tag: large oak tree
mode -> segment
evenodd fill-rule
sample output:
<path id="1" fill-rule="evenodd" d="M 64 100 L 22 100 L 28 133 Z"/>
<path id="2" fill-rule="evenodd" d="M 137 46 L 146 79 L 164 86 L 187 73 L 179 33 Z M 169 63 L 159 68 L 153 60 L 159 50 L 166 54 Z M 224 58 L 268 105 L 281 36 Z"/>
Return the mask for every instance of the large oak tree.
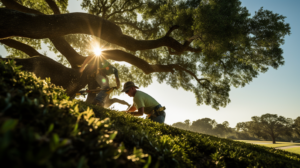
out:
<path id="1" fill-rule="evenodd" d="M 224 107 L 230 102 L 229 96 L 230 86 L 243 87 L 259 74 L 267 71 L 269 67 L 277 68 L 284 63 L 281 46 L 284 42 L 285 35 L 290 34 L 290 25 L 284 22 L 285 17 L 262 8 L 257 11 L 252 18 L 246 8 L 242 6 L 239 0 L 110 0 L 83 0 L 81 6 L 88 13 L 69 13 L 67 9 L 68 0 L 1 0 L 0 7 L 0 43 L 4 44 L 11 58 L 26 58 L 38 55 L 43 58 L 47 54 L 37 52 L 43 42 L 48 45 L 49 49 L 57 54 L 62 69 L 69 67 L 69 71 L 75 74 L 76 81 L 84 80 L 76 76 L 76 71 L 90 52 L 92 43 L 97 42 L 105 49 L 102 55 L 113 63 L 119 70 L 121 81 L 131 80 L 142 86 L 148 86 L 155 78 L 159 83 L 164 82 L 174 88 L 182 88 L 195 94 L 197 105 L 205 103 L 216 109 Z M 65 74 L 56 74 L 48 72 L 51 78 L 57 75 L 69 80 Z M 68 94 L 72 94 L 82 86 L 75 86 Z M 127 62 L 133 66 L 117 64 L 121 61 Z M 95 87 L 95 83 L 90 82 L 88 87 Z M 89 95 L 90 100 L 96 95 Z M 143 19 L 138 19 L 139 14 Z M 86 82 L 81 85 L 89 84 Z"/>
<path id="2" fill-rule="evenodd" d="M 276 142 L 276 138 L 280 137 L 281 136 L 291 136 L 292 132 L 292 127 L 293 123 L 292 119 L 283 117 L 284 116 L 279 116 L 276 114 L 271 114 L 267 113 L 259 117 L 260 116 L 255 116 L 251 117 L 252 121 L 238 123 L 236 127 L 238 131 L 242 130 L 257 136 L 257 137 L 267 139 L 271 138 L 274 145 Z"/>

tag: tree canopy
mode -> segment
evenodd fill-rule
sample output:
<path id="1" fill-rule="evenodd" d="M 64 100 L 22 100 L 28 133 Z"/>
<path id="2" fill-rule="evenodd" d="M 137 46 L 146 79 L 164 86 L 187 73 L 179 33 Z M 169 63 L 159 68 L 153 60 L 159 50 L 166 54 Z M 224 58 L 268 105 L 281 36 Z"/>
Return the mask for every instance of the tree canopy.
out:
<path id="1" fill-rule="evenodd" d="M 292 134 L 292 130 L 293 120 L 289 118 L 286 118 L 282 116 L 278 116 L 277 114 L 271 114 L 267 113 L 259 117 L 260 116 L 253 116 L 251 121 L 244 123 L 245 122 L 238 123 L 236 127 L 238 131 L 243 130 L 251 133 L 257 136 L 257 137 L 261 137 L 265 139 L 268 137 L 270 137 L 275 145 L 276 141 L 276 138 L 282 135 L 288 135 L 288 136 Z"/>
<path id="2" fill-rule="evenodd" d="M 57 54 L 59 62 L 74 69 L 78 69 L 94 45 L 104 48 L 102 56 L 111 61 L 119 70 L 121 81 L 125 82 L 129 80 L 134 81 L 137 85 L 146 87 L 152 83 L 154 78 L 160 83 L 164 82 L 174 88 L 182 88 L 195 94 L 197 105 L 203 104 L 210 105 L 214 108 L 224 107 L 230 102 L 229 93 L 231 86 L 242 87 L 249 83 L 260 73 L 266 72 L 269 67 L 277 68 L 284 64 L 283 51 L 280 47 L 284 42 L 284 36 L 290 34 L 290 25 L 284 21 L 285 17 L 271 11 L 260 8 L 252 18 L 246 7 L 242 7 L 240 0 L 160 0 L 156 1 L 146 0 L 82 0 L 81 7 L 88 13 L 69 13 L 67 6 L 72 1 L 64 0 L 0 0 L 0 43 L 4 44 L 10 57 L 21 58 L 26 58 L 38 55 L 47 55 L 37 51 L 43 42 Z M 121 60 L 133 66 L 119 64 Z M 142 19 L 138 19 L 140 15 Z"/>
<path id="3" fill-rule="evenodd" d="M 299 137 L 300 135 L 300 117 L 297 117 L 294 121 L 294 122 L 293 126 L 294 130 Z"/>

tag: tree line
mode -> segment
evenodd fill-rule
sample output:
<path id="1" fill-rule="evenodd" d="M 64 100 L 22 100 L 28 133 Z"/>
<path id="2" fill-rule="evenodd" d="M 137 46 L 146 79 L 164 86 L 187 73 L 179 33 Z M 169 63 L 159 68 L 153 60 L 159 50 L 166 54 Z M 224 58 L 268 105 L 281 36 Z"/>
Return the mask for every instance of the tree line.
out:
<path id="1" fill-rule="evenodd" d="M 222 123 L 217 123 L 214 119 L 206 118 L 199 119 L 195 121 L 191 122 L 190 120 L 186 120 L 183 122 L 175 122 L 172 126 L 196 132 L 213 135 L 220 137 L 225 137 L 223 138 L 250 140 L 248 139 L 257 140 L 270 140 L 274 143 L 279 140 L 284 141 L 295 141 L 300 140 L 300 116 L 295 119 L 287 118 L 280 116 L 276 114 L 270 114 L 268 113 L 261 116 L 255 116 L 251 117 L 251 121 L 244 122 L 240 122 L 233 128 L 229 127 L 229 122 L 225 121 Z"/>

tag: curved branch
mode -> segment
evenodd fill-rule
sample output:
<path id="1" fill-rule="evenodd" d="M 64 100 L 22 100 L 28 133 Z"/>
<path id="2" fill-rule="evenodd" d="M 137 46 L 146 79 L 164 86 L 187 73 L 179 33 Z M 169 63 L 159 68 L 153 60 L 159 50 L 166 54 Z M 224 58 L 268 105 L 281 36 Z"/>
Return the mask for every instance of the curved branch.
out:
<path id="1" fill-rule="evenodd" d="M 50 38 L 51 41 L 55 47 L 61 54 L 65 56 L 68 61 L 73 69 L 78 69 L 78 65 L 81 65 L 85 58 L 86 57 L 84 57 L 76 52 L 73 47 L 71 47 L 69 43 L 62 37 L 57 37 L 55 38 Z M 37 14 L 44 15 L 44 14 L 40 12 L 23 6 L 16 2 L 12 0 L 2 0 L 3 4 L 8 8 L 13 9 L 26 13 L 33 13 Z M 53 0 L 45 0 L 51 8 L 55 14 L 60 14 L 59 8 Z"/>
<path id="2" fill-rule="evenodd" d="M 182 54 L 184 51 L 188 51 L 197 53 L 202 52 L 202 48 L 193 48 L 189 46 L 192 42 L 194 39 L 198 38 L 198 36 L 194 36 L 190 38 L 185 41 L 183 45 L 183 49 L 180 51 L 172 52 L 170 47 L 168 47 L 169 53 L 169 54 L 178 55 Z M 168 34 L 172 33 L 170 32 L 176 29 L 178 28 L 176 26 L 174 29 L 174 25 L 173 27 L 171 27 L 169 31 L 166 33 Z"/>
<path id="3" fill-rule="evenodd" d="M 13 0 L 1 0 L 1 1 L 6 7 L 7 8 L 14 9 L 25 13 L 40 14 L 44 14 L 40 12 L 33 9 L 28 8 L 21 5 Z"/>
<path id="4" fill-rule="evenodd" d="M 143 71 L 146 74 L 157 72 L 169 72 L 174 73 L 176 69 L 177 70 L 180 71 L 184 71 L 188 73 L 196 79 L 199 84 L 203 86 L 203 83 L 200 81 L 205 81 L 210 83 L 211 82 L 207 79 L 203 78 L 201 79 L 197 78 L 196 74 L 195 74 L 191 71 L 177 64 L 159 65 L 151 65 L 146 61 L 131 54 L 123 51 L 121 50 L 104 50 L 106 51 L 102 51 L 102 55 L 107 59 L 111 59 L 117 61 L 124 61 L 133 65 L 137 67 Z"/>
<path id="5" fill-rule="evenodd" d="M 58 7 L 54 1 L 52 0 L 45 0 L 54 13 L 55 14 L 61 14 L 61 13 Z"/>
<path id="6" fill-rule="evenodd" d="M 152 49 L 164 46 L 170 47 L 171 48 L 178 52 L 183 52 L 187 48 L 171 37 L 165 36 L 156 40 L 137 40 L 129 36 L 123 34 L 120 27 L 111 22 L 99 17 L 93 15 L 82 13 L 75 13 L 55 15 L 41 15 L 22 13 L 22 12 L 6 9 L 0 8 L 0 28 L 0 39 L 15 36 L 27 37 L 32 38 L 38 39 L 45 38 L 53 38 L 62 36 L 70 34 L 84 34 L 93 35 L 102 39 L 110 43 L 118 45 L 132 51 L 141 50 Z M 22 31 L 20 31 L 20 27 L 22 27 Z"/>
<path id="7" fill-rule="evenodd" d="M 179 28 L 179 26 L 177 25 L 175 25 L 171 27 L 168 31 L 165 36 L 170 36 L 171 33 L 175 30 Z"/>
<path id="8" fill-rule="evenodd" d="M 25 53 L 31 57 L 39 55 L 40 56 L 44 56 L 41 54 L 32 47 L 28 45 L 12 39 L 3 39 L 5 40 L 0 40 L 0 43 L 4 44 L 12 48 L 14 48 L 21 51 Z"/>
<path id="9" fill-rule="evenodd" d="M 33 57 L 25 59 L 13 59 L 15 60 L 17 65 L 23 65 L 22 70 L 23 70 L 35 73 L 36 76 L 42 78 L 40 79 L 44 79 L 50 77 L 52 83 L 58 86 L 62 86 L 65 90 L 66 88 L 66 93 L 70 96 L 72 96 L 82 88 L 86 86 L 90 81 L 95 81 L 86 77 L 91 74 L 91 70 L 87 68 L 82 74 L 80 73 L 76 70 L 69 68 L 66 67 L 52 59 L 48 57 L 44 56 L 36 56 L 38 57 Z M 0 58 L 0 60 L 9 60 L 11 59 L 5 58 Z"/>
<path id="10" fill-rule="evenodd" d="M 136 22 L 127 22 L 123 21 L 125 22 L 113 22 L 117 25 L 126 25 L 131 27 L 145 34 L 148 34 L 154 31 L 156 31 L 159 29 L 157 28 L 153 28 L 145 30 L 139 27 Z"/>
<path id="11" fill-rule="evenodd" d="M 51 41 L 57 50 L 67 59 L 70 64 L 72 68 L 73 69 L 77 69 L 79 68 L 78 65 L 81 65 L 85 59 L 86 57 L 83 56 L 76 52 L 76 50 L 72 47 L 70 45 L 65 39 L 64 37 L 57 37 L 55 38 L 50 38 Z"/>

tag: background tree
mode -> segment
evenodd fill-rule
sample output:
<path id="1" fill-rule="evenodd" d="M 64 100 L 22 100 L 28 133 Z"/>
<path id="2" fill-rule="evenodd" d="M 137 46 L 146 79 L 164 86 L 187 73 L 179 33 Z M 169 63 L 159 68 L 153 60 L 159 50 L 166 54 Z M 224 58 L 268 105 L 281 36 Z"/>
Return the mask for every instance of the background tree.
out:
<path id="1" fill-rule="evenodd" d="M 192 122 L 191 129 L 192 131 L 204 133 L 208 134 L 212 134 L 213 131 L 212 131 L 215 126 L 217 125 L 216 121 L 209 118 L 203 118 Z"/>
<path id="2" fill-rule="evenodd" d="M 229 122 L 227 121 L 225 121 L 221 124 L 216 124 L 216 125 L 213 129 L 213 133 L 216 135 L 223 137 L 229 133 L 231 132 L 231 128 L 229 126 Z"/>
<path id="3" fill-rule="evenodd" d="M 271 114 L 267 113 L 259 117 L 258 116 L 254 116 L 252 117 L 252 121 L 244 123 L 238 123 L 237 126 L 238 129 L 242 129 L 256 135 L 256 136 L 261 137 L 265 139 L 267 138 L 267 136 L 271 138 L 274 144 L 276 143 L 276 138 L 280 136 L 291 136 L 292 130 L 292 123 L 291 123 L 289 118 L 284 118 L 286 117 L 280 116 L 278 118 L 277 114 Z"/>
<path id="4" fill-rule="evenodd" d="M 90 14 L 78 13 L 68 13 L 67 8 L 68 0 L 1 0 L 0 15 L 0 42 L 5 45 L 11 56 L 24 58 L 42 54 L 35 51 L 41 47 L 41 43 L 46 43 L 51 50 L 57 53 L 60 62 L 73 69 L 77 69 L 91 50 L 92 42 L 106 49 L 102 55 L 107 59 L 113 61 L 124 61 L 132 65 L 131 67 L 114 63 L 119 70 L 121 81 L 131 80 L 144 87 L 152 83 L 154 77 L 159 82 L 165 82 L 174 88 L 182 88 L 195 94 L 198 105 L 203 104 L 210 105 L 214 108 L 225 107 L 230 101 L 229 96 L 230 86 L 243 87 L 259 74 L 267 71 L 269 67 L 277 68 L 284 63 L 281 46 L 284 42 L 284 36 L 291 33 L 289 24 L 284 23 L 285 17 L 261 8 L 252 18 L 245 7 L 241 7 L 240 0 L 163 0 L 157 1 L 135 0 L 83 0 L 81 6 Z M 138 14 L 142 16 L 143 20 L 138 20 Z M 94 95 L 89 95 L 88 100 L 92 99 Z"/>
<path id="5" fill-rule="evenodd" d="M 181 128 L 182 129 L 189 130 L 190 128 L 190 120 L 186 120 L 183 122 L 177 122 L 172 124 L 173 127 Z"/>
<path id="6" fill-rule="evenodd" d="M 293 127 L 293 128 L 296 134 L 300 137 L 300 117 L 298 117 L 294 120 Z"/>
<path id="7" fill-rule="evenodd" d="M 236 128 L 237 132 L 242 132 L 248 134 L 253 137 L 258 138 L 268 139 L 268 135 L 265 134 L 260 127 L 261 126 L 253 121 L 249 121 L 247 122 L 243 122 L 237 123 Z"/>
<path id="8" fill-rule="evenodd" d="M 184 122 L 186 125 L 186 129 L 189 130 L 191 125 L 191 123 L 189 119 L 185 120 Z"/>

